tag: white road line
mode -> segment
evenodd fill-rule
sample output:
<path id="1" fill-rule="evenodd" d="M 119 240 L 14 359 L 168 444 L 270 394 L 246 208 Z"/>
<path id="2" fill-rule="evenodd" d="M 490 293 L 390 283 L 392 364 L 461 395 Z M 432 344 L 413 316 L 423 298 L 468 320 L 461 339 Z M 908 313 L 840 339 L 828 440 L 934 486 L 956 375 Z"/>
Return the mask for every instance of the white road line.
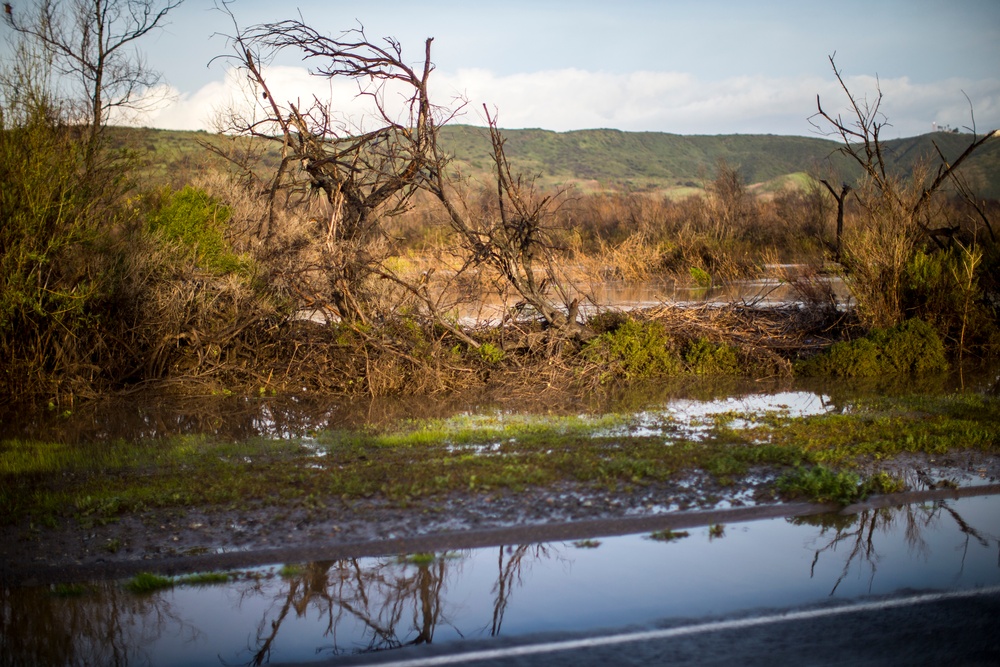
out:
<path id="1" fill-rule="evenodd" d="M 774 623 L 821 618 L 857 612 L 875 611 L 924 603 L 996 594 L 1000 593 L 1000 586 L 989 587 L 959 591 L 918 595 L 873 602 L 861 603 L 809 610 L 796 611 L 766 616 L 712 622 L 687 626 L 579 639 L 460 653 L 452 655 L 377 663 L 378 667 L 432 667 L 467 663 L 477 661 L 533 655 L 653 640 L 660 640 L 702 633 L 746 628 Z"/>

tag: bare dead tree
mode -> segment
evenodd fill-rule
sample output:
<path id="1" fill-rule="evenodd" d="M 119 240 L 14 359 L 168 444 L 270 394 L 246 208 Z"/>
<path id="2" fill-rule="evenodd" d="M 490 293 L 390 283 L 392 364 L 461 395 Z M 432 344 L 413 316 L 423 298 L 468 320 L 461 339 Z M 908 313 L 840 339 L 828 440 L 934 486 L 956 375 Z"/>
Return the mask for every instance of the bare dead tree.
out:
<path id="1" fill-rule="evenodd" d="M 155 29 L 164 25 L 167 15 L 184 0 L 32 0 L 26 10 L 6 4 L 5 19 L 14 30 L 38 41 L 50 53 L 55 69 L 78 87 L 87 107 L 83 112 L 88 128 L 88 144 L 92 153 L 102 129 L 113 109 L 140 109 L 143 104 L 139 96 L 162 80 L 160 74 L 147 66 L 135 43 Z"/>
<path id="2" fill-rule="evenodd" d="M 340 319 L 367 321 L 368 314 L 361 291 L 365 283 L 377 275 L 384 254 L 376 251 L 376 241 L 386 239 L 384 220 L 404 211 L 434 161 L 435 123 L 426 83 L 433 68 L 430 58 L 431 39 L 426 40 L 423 66 L 413 67 L 406 63 L 400 43 L 388 38 L 381 45 L 368 39 L 362 27 L 329 38 L 297 19 L 239 29 L 231 39 L 239 63 L 258 92 L 261 117 L 232 114 L 227 129 L 279 145 L 281 161 L 267 188 L 271 206 L 270 219 L 260 232 L 265 239 L 272 235 L 275 212 L 279 206 L 295 205 L 319 197 L 326 203 L 325 219 L 319 221 L 322 243 L 321 272 L 327 277 L 327 296 Z M 358 95 L 372 102 L 374 129 L 352 131 L 338 119 L 328 104 L 315 97 L 308 103 L 278 101 L 270 88 L 263 68 L 272 56 L 288 48 L 300 52 L 305 61 L 318 63 L 310 72 L 317 77 L 365 82 Z M 402 117 L 397 117 L 386 107 L 387 88 L 405 91 Z"/>
<path id="3" fill-rule="evenodd" d="M 821 133 L 839 137 L 842 143 L 839 151 L 859 165 L 865 175 L 883 197 L 887 198 L 894 204 L 908 211 L 913 218 L 917 219 L 932 197 L 947 180 L 958 178 L 957 170 L 971 155 L 991 138 L 1000 134 L 996 129 L 981 136 L 976 133 L 973 118 L 972 139 L 969 144 L 955 160 L 949 161 L 935 142 L 934 146 L 940 160 L 932 179 L 915 190 L 914 196 L 906 197 L 900 187 L 898 179 L 894 177 L 887 163 L 881 131 L 890 125 L 881 110 L 883 94 L 878 86 L 873 101 L 856 96 L 849 88 L 836 64 L 835 54 L 828 57 L 839 86 L 846 96 L 852 115 L 848 120 L 839 114 L 833 115 L 823 108 L 819 95 L 817 95 L 817 112 L 809 120 Z M 923 231 L 929 232 L 927 225 L 920 222 Z M 824 183 L 836 198 L 836 194 L 828 184 Z M 841 197 L 846 195 L 842 188 Z M 816 119 L 823 121 L 823 126 Z"/>
<path id="4" fill-rule="evenodd" d="M 578 336 L 587 333 L 578 319 L 579 300 L 568 296 L 555 269 L 554 245 L 546 227 L 546 220 L 552 214 L 555 195 L 542 195 L 535 190 L 533 181 L 513 172 L 506 155 L 505 140 L 497 125 L 496 117 L 485 107 L 494 164 L 496 217 L 492 219 L 483 215 L 476 216 L 456 203 L 445 170 L 434 170 L 425 185 L 441 202 L 448 214 L 452 227 L 466 250 L 471 263 L 485 263 L 495 269 L 519 295 L 522 307 L 528 307 L 540 316 L 549 330 L 560 336 L 568 334 Z M 549 294 L 554 291 L 559 302 Z M 540 269 L 545 273 L 541 276 L 536 272 Z"/>
<path id="5" fill-rule="evenodd" d="M 327 297 L 340 319 L 367 321 L 367 311 L 361 289 L 374 278 L 398 284 L 421 303 L 436 322 L 445 324 L 425 291 L 384 268 L 387 251 L 375 248 L 378 241 L 389 243 L 385 221 L 406 210 L 417 190 L 427 191 L 443 205 L 450 224 L 467 256 L 466 266 L 485 263 L 499 273 L 527 306 L 539 315 L 550 330 L 578 332 L 577 303 L 568 299 L 556 278 L 544 222 L 553 205 L 551 197 L 537 195 L 530 182 L 512 172 L 495 119 L 487 113 L 496 169 L 496 220 L 474 213 L 457 201 L 456 190 L 448 175 L 449 158 L 438 145 L 438 129 L 465 105 L 461 100 L 454 109 L 432 105 L 427 87 L 433 69 L 430 38 L 425 41 L 422 62 L 410 65 L 399 42 L 389 37 L 378 43 L 369 39 L 361 27 L 331 37 L 323 34 L 298 19 L 237 29 L 231 40 L 237 61 L 257 90 L 255 97 L 261 117 L 231 116 L 228 130 L 276 143 L 281 156 L 279 167 L 268 185 L 272 216 L 260 235 L 269 238 L 278 206 L 295 205 L 318 195 L 326 204 L 326 219 L 320 221 L 324 257 L 319 271 L 327 276 L 327 295 L 315 295 L 320 302 Z M 278 101 L 269 86 L 264 67 L 274 55 L 288 49 L 300 53 L 306 62 L 315 63 L 310 73 L 329 80 L 350 80 L 358 83 L 358 97 L 369 102 L 372 109 L 365 122 L 348 127 L 327 104 L 315 97 L 307 104 Z M 395 114 L 386 100 L 390 92 L 401 101 Z M 478 344 L 464 333 L 457 337 L 474 347 Z M 561 303 L 548 296 L 554 291 Z"/>
<path id="6" fill-rule="evenodd" d="M 846 98 L 849 111 L 847 117 L 827 111 L 817 95 L 817 111 L 809 120 L 819 132 L 840 138 L 840 152 L 861 168 L 862 177 L 852 190 L 841 188 L 839 193 L 828 182 L 824 184 L 838 203 L 838 236 L 843 234 L 843 201 L 850 193 L 859 207 L 862 220 L 849 231 L 848 238 L 838 238 L 838 259 L 845 268 L 849 285 L 857 301 L 859 315 L 866 324 L 877 327 L 890 326 L 899 323 L 914 306 L 906 300 L 908 265 L 916 254 L 932 243 L 940 250 L 962 251 L 961 243 L 949 246 L 954 230 L 933 223 L 940 213 L 932 204 L 940 198 L 935 196 L 947 181 L 960 181 L 958 169 L 978 149 L 984 145 L 997 131 L 980 136 L 973 130 L 972 140 L 955 160 L 949 162 L 936 144 L 938 163 L 932 166 L 930 159 L 918 164 L 907 175 L 892 169 L 886 155 L 882 132 L 889 125 L 882 111 L 883 94 L 877 85 L 873 99 L 860 97 L 851 91 L 831 54 L 829 61 L 837 81 Z M 967 313 L 958 315 L 964 328 Z"/>
<path id="7" fill-rule="evenodd" d="M 840 262 L 841 258 L 845 207 L 847 196 L 851 191 L 852 187 L 846 183 L 842 184 L 839 192 L 825 179 L 819 180 L 826 188 L 834 198 L 837 203 L 836 234 L 835 241 L 835 261 Z"/>

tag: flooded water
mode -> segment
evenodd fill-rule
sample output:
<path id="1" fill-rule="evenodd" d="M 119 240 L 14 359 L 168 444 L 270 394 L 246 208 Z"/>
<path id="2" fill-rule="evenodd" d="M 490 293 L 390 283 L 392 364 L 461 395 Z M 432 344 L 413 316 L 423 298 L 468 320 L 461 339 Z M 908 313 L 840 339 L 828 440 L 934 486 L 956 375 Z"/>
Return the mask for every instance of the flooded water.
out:
<path id="1" fill-rule="evenodd" d="M 761 307 L 781 307 L 801 304 L 803 300 L 802 292 L 788 279 L 776 277 L 764 277 L 751 280 L 739 280 L 705 286 L 671 280 L 652 280 L 640 282 L 606 281 L 581 282 L 567 287 L 567 297 L 580 299 L 581 314 L 588 315 L 602 309 L 610 308 L 628 311 L 667 305 L 687 307 L 714 305 L 740 304 Z M 454 313 L 459 321 L 468 326 L 498 324 L 514 303 L 505 302 L 497 296 L 489 296 L 473 304 L 458 304 Z M 853 299 L 842 279 L 834 275 L 812 277 L 811 284 L 822 292 L 828 290 L 837 308 L 846 309 L 853 305 Z M 793 281 L 797 272 L 805 267 L 791 265 L 776 268 L 776 273 L 784 273 Z"/>
<path id="2" fill-rule="evenodd" d="M 643 534 L 554 543 L 503 545 L 474 550 L 281 564 L 232 573 L 228 583 L 209 585 L 178 584 L 169 589 L 141 595 L 129 592 L 122 581 L 91 582 L 80 586 L 8 587 L 2 588 L 0 664 L 121 664 L 180 665 L 258 664 L 317 660 L 405 646 L 563 631 L 648 625 L 667 618 L 693 618 L 759 608 L 782 608 L 910 590 L 953 590 L 1000 585 L 1000 496 L 980 496 L 865 511 L 847 516 L 829 515 L 706 526 L 668 534 Z"/>
<path id="3" fill-rule="evenodd" d="M 85 403 L 73 410 L 33 409 L 11 405 L 0 408 L 0 438 L 17 438 L 80 444 L 109 442 L 119 439 L 134 442 L 185 434 L 203 434 L 234 440 L 253 438 L 301 438 L 325 429 L 382 427 L 410 419 L 448 418 L 457 415 L 596 415 L 613 413 L 634 415 L 634 423 L 661 430 L 687 428 L 694 434 L 712 414 L 735 412 L 758 415 L 767 412 L 784 412 L 793 417 L 849 409 L 852 402 L 874 396 L 969 392 L 1000 393 L 1000 366 L 990 365 L 920 378 L 892 377 L 859 380 L 792 378 L 751 379 L 741 378 L 676 378 L 618 391 L 580 393 L 551 391 L 521 395 L 472 393 L 443 396 L 368 398 L 360 395 L 338 399 L 304 394 L 272 397 L 180 396 L 154 392 Z"/>

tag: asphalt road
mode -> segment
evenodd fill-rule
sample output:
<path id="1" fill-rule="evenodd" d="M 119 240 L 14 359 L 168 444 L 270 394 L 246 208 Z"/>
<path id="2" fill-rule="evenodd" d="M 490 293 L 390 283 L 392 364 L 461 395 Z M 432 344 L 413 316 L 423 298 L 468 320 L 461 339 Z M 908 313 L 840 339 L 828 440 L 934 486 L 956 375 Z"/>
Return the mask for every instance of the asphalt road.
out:
<path id="1" fill-rule="evenodd" d="M 481 641 L 409 648 L 382 654 L 338 658 L 329 665 L 379 665 L 383 667 L 434 667 L 448 665 L 502 666 L 655 665 L 852 665 L 1000 665 L 1000 587 L 986 589 L 940 593 L 904 593 L 893 597 L 793 610 L 770 610 L 722 618 L 690 620 L 656 626 L 582 635 L 551 635 L 509 640 Z"/>

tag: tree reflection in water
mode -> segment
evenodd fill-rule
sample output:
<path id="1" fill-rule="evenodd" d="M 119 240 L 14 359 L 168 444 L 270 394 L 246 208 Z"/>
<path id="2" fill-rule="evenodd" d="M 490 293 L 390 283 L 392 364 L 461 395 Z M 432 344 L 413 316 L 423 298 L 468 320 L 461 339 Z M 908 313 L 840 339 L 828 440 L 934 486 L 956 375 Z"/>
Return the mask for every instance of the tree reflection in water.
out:
<path id="1" fill-rule="evenodd" d="M 154 662 L 149 647 L 168 632 L 184 642 L 198 637 L 199 631 L 176 614 L 168 601 L 161 595 L 135 595 L 126 591 L 119 582 L 101 582 L 84 586 L 22 587 L 0 586 L 0 665 L 109 665 L 150 664 Z"/>
<path id="2" fill-rule="evenodd" d="M 743 577 L 759 577 L 769 590 L 790 591 L 781 604 L 810 602 L 823 595 L 846 594 L 848 577 L 857 575 L 869 593 L 903 585 L 966 585 L 995 580 L 1000 566 L 1000 539 L 992 533 L 997 499 L 992 497 L 863 511 L 853 516 L 828 515 L 774 522 L 786 551 L 768 553 L 759 572 L 741 549 L 730 549 L 731 540 L 682 543 L 685 550 L 664 561 L 663 550 L 636 536 L 609 539 L 609 549 L 578 556 L 563 553 L 558 544 L 509 545 L 482 550 L 418 554 L 406 557 L 352 558 L 311 562 L 300 566 L 241 572 L 221 588 L 202 592 L 180 589 L 139 596 L 127 591 L 120 582 L 102 582 L 79 587 L 0 586 L 0 665 L 47 664 L 88 664 L 115 665 L 181 662 L 207 655 L 215 662 L 261 665 L 273 659 L 304 659 L 303 649 L 318 657 L 379 651 L 446 640 L 467 635 L 493 636 L 528 627 L 532 616 L 565 606 L 559 598 L 590 601 L 620 597 L 598 621 L 613 624 L 618 613 L 633 614 L 630 605 L 649 606 L 651 614 L 687 613 L 689 597 L 702 593 L 702 581 L 719 579 L 719 567 L 739 567 Z M 561 561 L 574 562 L 574 576 L 540 579 L 541 563 Z M 655 598 L 677 581 L 678 567 L 689 573 L 690 584 L 676 588 L 675 600 Z M 804 538 L 811 567 L 773 567 L 776 559 L 790 566 L 801 561 Z M 555 596 L 555 605 L 538 611 L 539 595 Z M 567 617 L 552 620 L 573 628 L 575 609 L 566 609 Z M 714 604 L 724 605 L 729 593 L 724 586 Z M 799 582 L 808 576 L 815 583 L 799 592 Z M 627 573 L 620 568 L 622 553 L 628 553 Z M 734 530 L 734 540 L 755 529 Z M 898 567 L 906 573 L 897 579 L 891 570 Z M 880 566 L 887 571 L 873 587 Z M 654 590 L 654 598 L 643 598 L 644 589 Z M 195 625 L 208 621 L 202 633 Z"/>
<path id="3" fill-rule="evenodd" d="M 322 649 L 334 655 L 371 652 L 432 643 L 437 628 L 449 626 L 461 637 L 463 632 L 451 621 L 445 602 L 448 585 L 459 579 L 471 551 L 413 555 L 408 557 L 352 559 L 308 563 L 300 570 L 285 571 L 286 590 L 259 622 L 253 656 L 248 664 L 256 666 L 266 663 L 283 624 L 293 612 L 295 617 L 305 617 L 312 608 L 325 624 L 323 633 L 333 644 Z M 552 545 L 523 545 L 514 547 L 499 547 L 497 578 L 492 589 L 493 609 L 489 632 L 492 637 L 499 634 L 507 606 L 514 591 L 525 583 L 522 576 L 532 562 L 551 557 L 554 552 Z M 264 587 L 257 582 L 244 595 L 264 594 Z M 348 633 L 346 641 L 337 636 L 340 630 Z"/>
<path id="4" fill-rule="evenodd" d="M 491 592 L 494 596 L 492 620 L 489 634 L 494 637 L 499 635 L 509 600 L 514 589 L 524 584 L 523 575 L 533 562 L 553 557 L 554 551 L 551 545 L 541 544 L 531 544 L 516 546 L 501 546 L 498 551 L 498 578 Z"/>
<path id="5" fill-rule="evenodd" d="M 964 537 L 961 543 L 955 547 L 963 552 L 956 578 L 963 573 L 971 539 L 987 549 L 992 542 L 998 546 L 998 566 L 1000 566 L 1000 538 L 974 528 L 945 500 L 938 500 L 930 503 L 871 509 L 848 515 L 828 514 L 789 518 L 791 524 L 818 526 L 821 530 L 815 541 L 823 545 L 815 549 L 810 569 L 810 578 L 815 576 L 817 566 L 822 556 L 847 549 L 843 567 L 829 594 L 833 596 L 854 567 L 869 569 L 868 590 L 870 594 L 880 559 L 877 542 L 879 536 L 886 537 L 901 524 L 905 541 L 911 554 L 925 556 L 929 555 L 929 547 L 923 536 L 927 531 L 941 531 L 947 521 L 952 521 Z"/>
<path id="6" fill-rule="evenodd" d="M 260 621 L 257 632 L 257 645 L 249 665 L 261 665 L 268 661 L 275 640 L 290 612 L 301 618 L 312 608 L 325 623 L 324 635 L 334 642 L 328 650 L 337 655 L 347 652 L 368 652 L 396 648 L 406 645 L 430 643 L 439 624 L 448 623 L 441 606 L 441 593 L 450 578 L 458 575 L 464 555 L 448 554 L 424 554 L 408 559 L 348 559 L 307 563 L 299 572 L 285 573 L 287 589 L 268 613 Z M 344 647 L 338 639 L 338 629 L 349 626 L 351 620 L 363 626 L 363 634 L 349 638 L 350 647 Z M 256 586 L 247 594 L 263 590 Z"/>

